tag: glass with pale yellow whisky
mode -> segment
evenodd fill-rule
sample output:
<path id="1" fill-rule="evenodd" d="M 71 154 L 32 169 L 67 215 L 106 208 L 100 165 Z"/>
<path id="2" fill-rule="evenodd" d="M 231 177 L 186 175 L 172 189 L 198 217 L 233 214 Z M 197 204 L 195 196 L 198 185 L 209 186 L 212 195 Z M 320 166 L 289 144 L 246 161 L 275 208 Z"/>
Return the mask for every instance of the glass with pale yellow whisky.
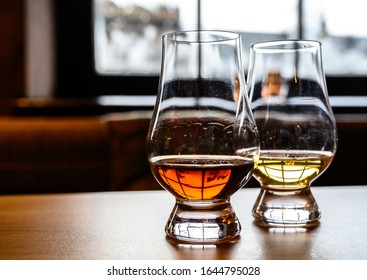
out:
<path id="1" fill-rule="evenodd" d="M 311 183 L 326 170 L 335 155 L 337 144 L 337 134 L 334 116 L 329 102 L 321 56 L 321 46 L 319 42 L 313 41 L 286 40 L 280 41 L 259 42 L 251 46 L 248 79 L 249 98 L 259 133 L 260 145 L 260 154 L 253 175 L 261 183 L 261 190 L 253 209 L 253 215 L 257 224 L 271 226 L 304 226 L 317 224 L 321 216 L 321 212 L 312 194 L 310 187 Z"/>

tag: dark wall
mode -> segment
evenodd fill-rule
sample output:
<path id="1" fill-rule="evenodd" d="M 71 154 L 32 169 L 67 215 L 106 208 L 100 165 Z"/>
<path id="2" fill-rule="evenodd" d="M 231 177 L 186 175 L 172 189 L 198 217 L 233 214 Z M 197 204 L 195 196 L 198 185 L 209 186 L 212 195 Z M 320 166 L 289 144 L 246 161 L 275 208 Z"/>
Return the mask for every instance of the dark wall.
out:
<path id="1" fill-rule="evenodd" d="M 0 51 L 0 98 L 21 97 L 25 94 L 25 73 L 24 52 L 25 48 L 24 39 L 24 7 L 23 0 L 14 0 L 10 1 L 0 1 L 0 32 L 1 36 Z"/>

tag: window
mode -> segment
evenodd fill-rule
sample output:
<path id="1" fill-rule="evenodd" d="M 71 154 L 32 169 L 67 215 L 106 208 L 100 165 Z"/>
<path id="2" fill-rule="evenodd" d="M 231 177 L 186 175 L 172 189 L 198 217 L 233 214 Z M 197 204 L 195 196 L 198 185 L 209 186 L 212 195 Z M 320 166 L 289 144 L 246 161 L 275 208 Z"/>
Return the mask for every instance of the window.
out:
<path id="1" fill-rule="evenodd" d="M 363 24 L 365 16 L 363 1 L 354 0 L 324 0 L 322 1 L 304 1 L 304 14 L 303 18 L 304 30 L 303 34 L 305 38 L 314 38 L 322 42 L 323 46 L 323 52 L 325 72 L 329 75 L 367 75 L 367 31 Z"/>
<path id="2" fill-rule="evenodd" d="M 183 1 L 175 0 L 138 0 L 134 1 L 118 0 L 94 0 L 94 33 L 95 65 L 96 71 L 100 74 L 137 75 L 145 76 L 150 75 L 159 75 L 160 70 L 161 48 L 161 38 L 162 34 L 175 30 L 192 29 L 196 29 L 197 23 L 195 19 L 197 14 L 196 9 L 197 9 L 196 0 Z"/>
<path id="3" fill-rule="evenodd" d="M 351 0 L 286 0 L 282 1 L 262 0 L 253 1 L 233 0 L 222 1 L 218 0 L 98 0 L 68 1 L 56 0 L 57 30 L 59 46 L 58 55 L 59 59 L 58 73 L 59 79 L 58 96 L 139 95 L 155 95 L 157 90 L 161 53 L 161 35 L 169 31 L 191 29 L 225 29 L 242 33 L 244 65 L 248 64 L 249 45 L 257 41 L 302 38 L 322 41 L 324 65 L 330 95 L 365 95 L 364 86 L 367 76 L 367 33 L 363 23 L 365 21 L 363 1 Z"/>

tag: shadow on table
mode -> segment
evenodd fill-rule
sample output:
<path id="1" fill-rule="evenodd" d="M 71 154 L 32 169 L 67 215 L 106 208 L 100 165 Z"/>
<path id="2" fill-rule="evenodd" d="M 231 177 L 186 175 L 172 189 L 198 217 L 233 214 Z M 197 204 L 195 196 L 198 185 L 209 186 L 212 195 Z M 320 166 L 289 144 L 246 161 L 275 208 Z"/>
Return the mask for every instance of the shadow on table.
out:
<path id="1" fill-rule="evenodd" d="M 262 252 L 262 259 L 271 260 L 271 259 L 286 260 L 303 260 L 312 259 L 312 246 L 313 248 L 312 240 L 313 240 L 312 236 L 318 231 L 319 223 L 312 226 L 298 227 L 266 227 L 260 226 L 254 222 L 253 222 L 254 233 L 259 242 L 259 245 Z"/>

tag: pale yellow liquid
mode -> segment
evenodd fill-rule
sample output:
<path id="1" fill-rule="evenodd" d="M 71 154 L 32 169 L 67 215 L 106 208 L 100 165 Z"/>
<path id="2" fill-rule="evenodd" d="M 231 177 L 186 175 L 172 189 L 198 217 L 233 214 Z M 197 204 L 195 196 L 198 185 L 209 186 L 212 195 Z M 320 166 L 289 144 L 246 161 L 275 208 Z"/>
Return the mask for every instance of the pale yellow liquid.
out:
<path id="1" fill-rule="evenodd" d="M 333 153 L 329 152 L 311 151 L 297 151 L 275 150 L 267 150 L 262 151 L 254 173 L 255 178 L 261 183 L 264 188 L 279 190 L 296 190 L 305 188 L 328 167 L 333 158 Z"/>

